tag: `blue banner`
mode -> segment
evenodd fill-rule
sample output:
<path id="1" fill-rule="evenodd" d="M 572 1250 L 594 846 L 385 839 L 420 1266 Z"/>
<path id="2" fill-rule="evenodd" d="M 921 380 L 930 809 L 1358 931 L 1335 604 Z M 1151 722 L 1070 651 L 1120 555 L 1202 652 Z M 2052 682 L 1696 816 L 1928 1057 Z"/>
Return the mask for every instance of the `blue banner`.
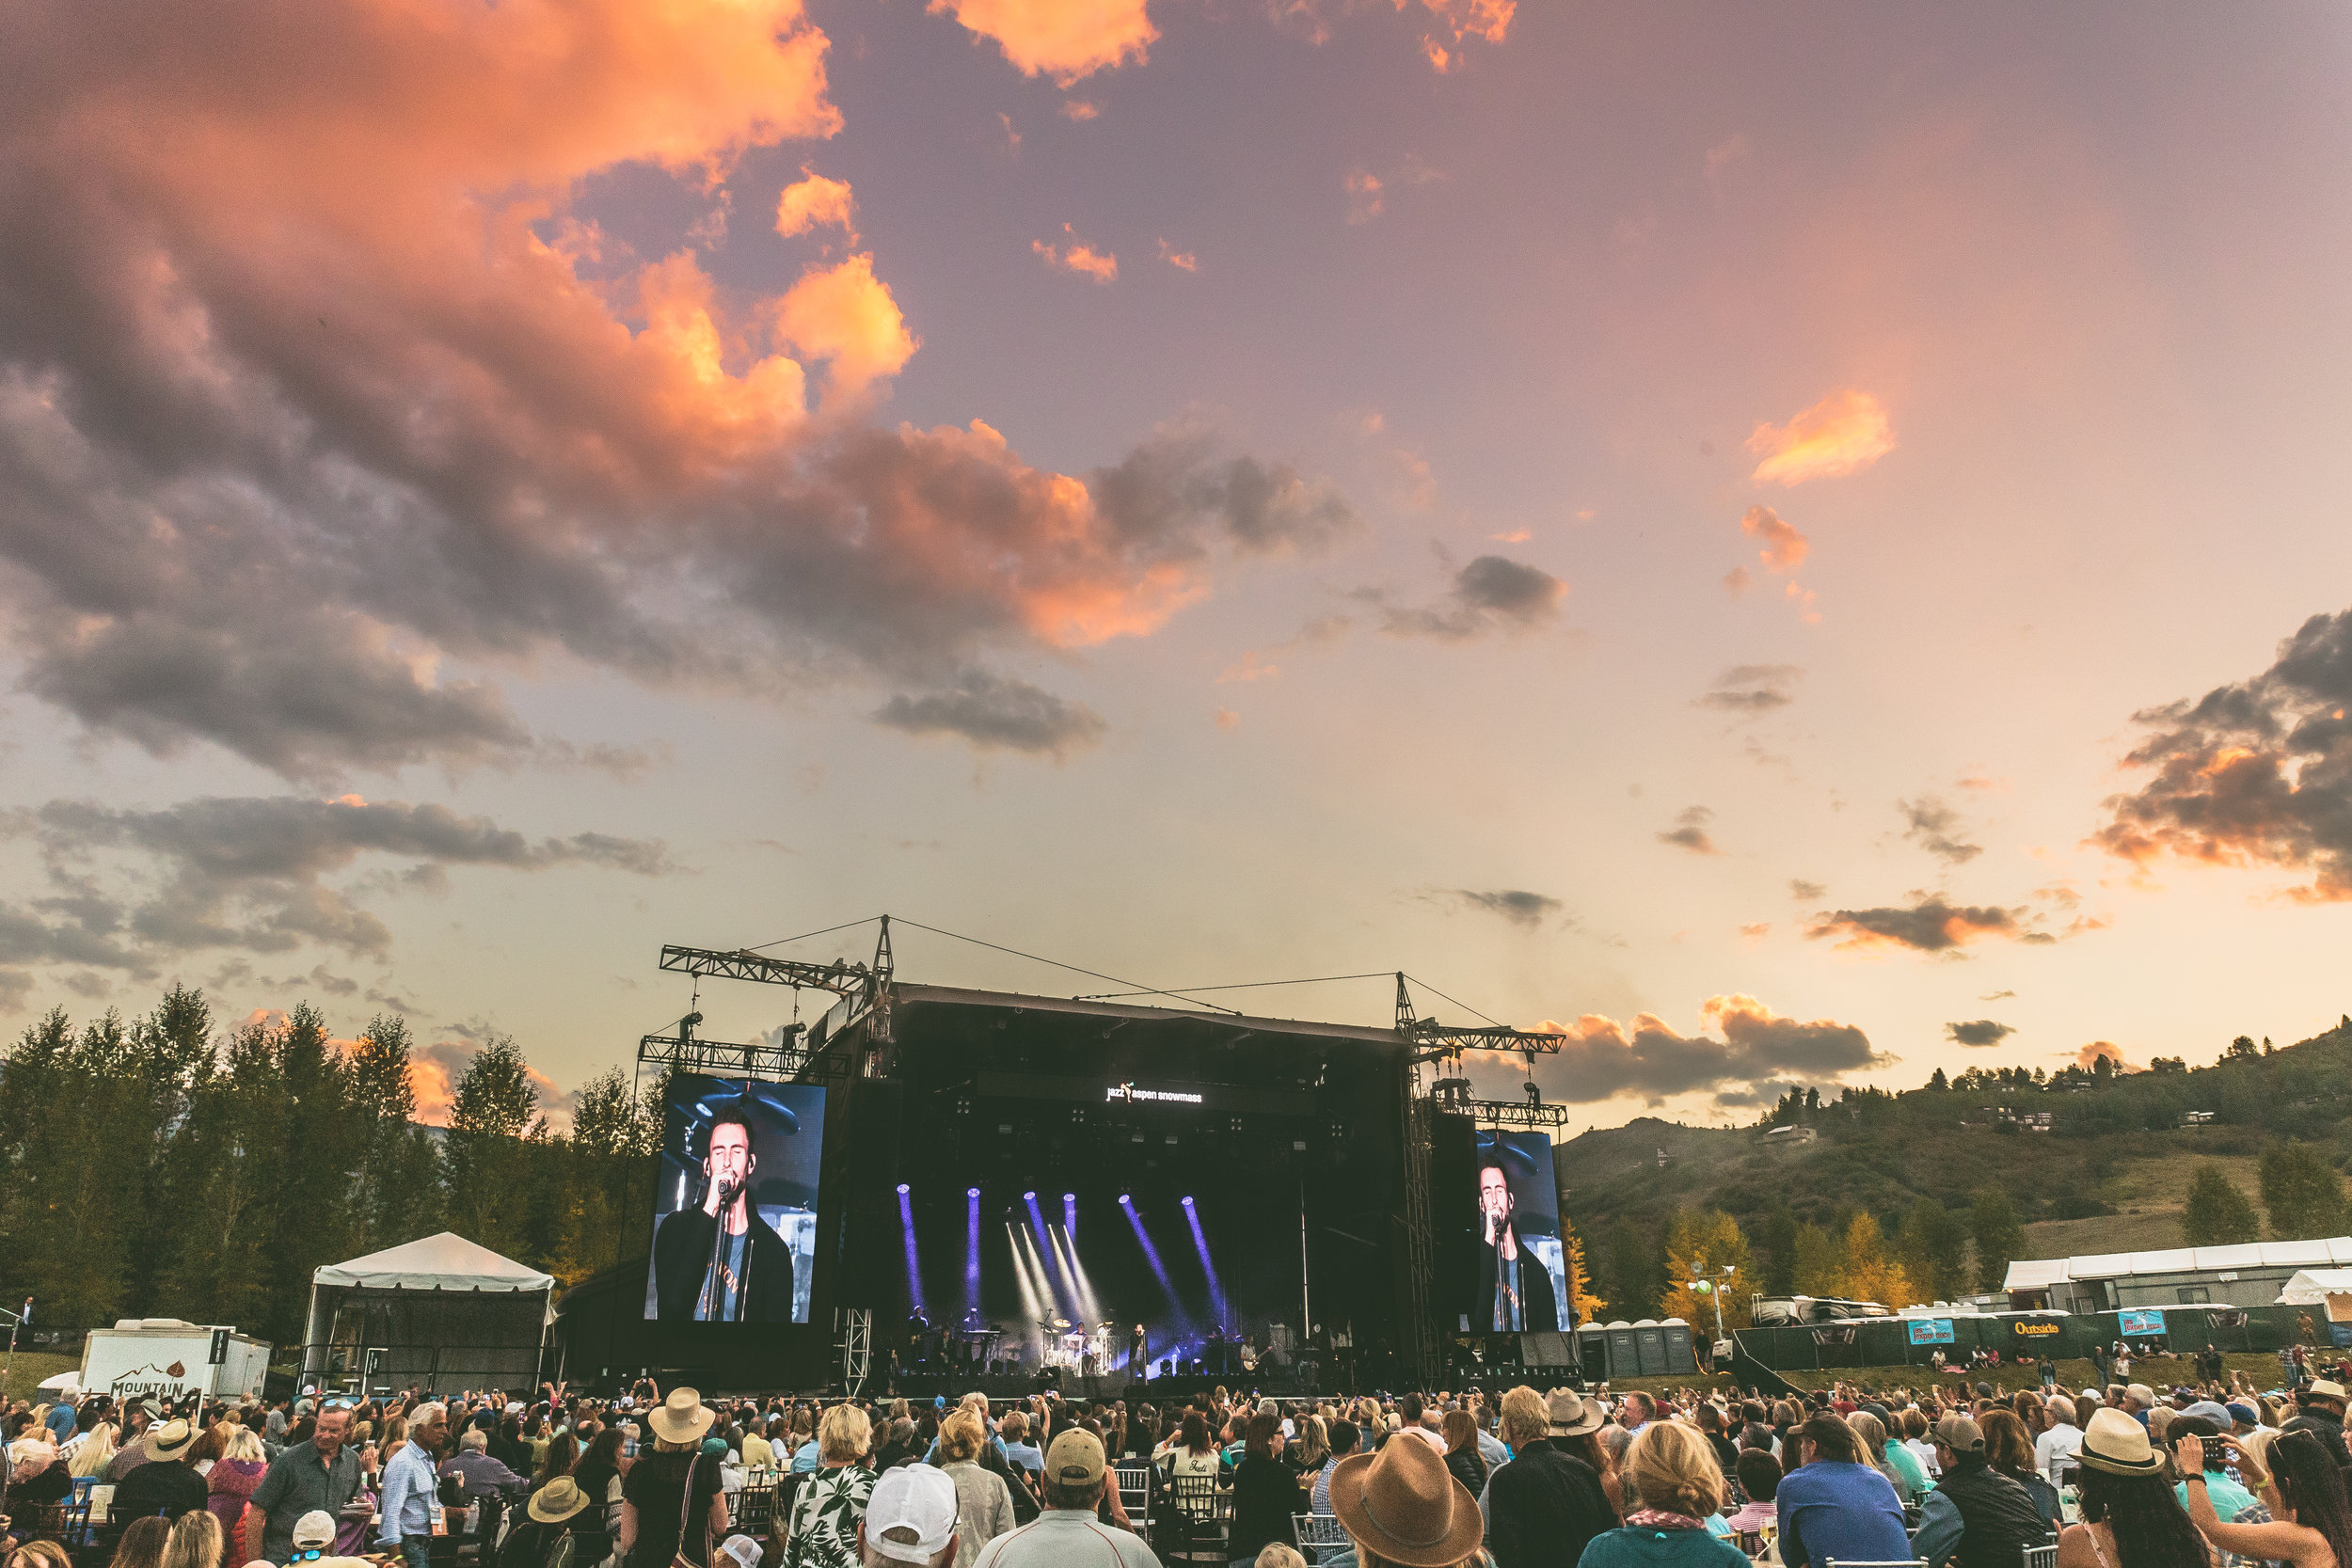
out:
<path id="1" fill-rule="evenodd" d="M 2167 1332 L 2162 1309 L 2126 1309 L 2119 1312 L 2119 1334 L 2125 1338 L 2143 1336 L 2162 1336 Z"/>
<path id="2" fill-rule="evenodd" d="M 1911 1319 L 1908 1324 L 1909 1343 L 1913 1345 L 1953 1344 L 1955 1339 L 1952 1319 Z"/>

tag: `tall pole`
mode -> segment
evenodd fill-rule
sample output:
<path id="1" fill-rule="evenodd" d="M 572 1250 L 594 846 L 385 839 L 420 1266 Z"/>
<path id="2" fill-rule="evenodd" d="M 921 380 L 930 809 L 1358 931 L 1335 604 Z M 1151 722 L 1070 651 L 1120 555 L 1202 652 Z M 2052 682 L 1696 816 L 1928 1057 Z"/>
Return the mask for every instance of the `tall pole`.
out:
<path id="1" fill-rule="evenodd" d="M 1300 1180 L 1300 1222 L 1302 1315 L 1294 1357 L 1304 1356 L 1311 1326 L 1311 1292 L 1309 1279 L 1308 1226 L 1303 1175 Z"/>

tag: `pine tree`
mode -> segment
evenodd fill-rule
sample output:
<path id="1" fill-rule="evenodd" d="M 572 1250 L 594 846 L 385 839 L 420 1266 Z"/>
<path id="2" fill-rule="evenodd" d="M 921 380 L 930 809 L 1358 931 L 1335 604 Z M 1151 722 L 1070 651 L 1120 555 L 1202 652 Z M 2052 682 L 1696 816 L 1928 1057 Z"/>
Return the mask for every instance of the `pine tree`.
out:
<path id="1" fill-rule="evenodd" d="M 1899 1232 L 1897 1251 L 1906 1275 L 1916 1287 L 1934 1300 L 1953 1301 L 1966 1292 L 1971 1275 L 1967 1265 L 1968 1224 L 1962 1216 L 1932 1198 L 1922 1197 L 1914 1204 Z"/>
<path id="2" fill-rule="evenodd" d="M 1974 1243 L 1978 1287 L 1985 1291 L 2002 1289 L 2010 1263 L 2025 1250 L 2024 1228 L 2007 1191 L 1991 1185 L 1978 1192 L 1970 1214 L 1970 1227 Z"/>
<path id="3" fill-rule="evenodd" d="M 2344 1232 L 2344 1200 L 2341 1179 L 2312 1146 L 2299 1140 L 2277 1139 L 2263 1148 L 2259 1166 L 2262 1196 L 2273 1238 L 2283 1241 L 2328 1238 Z"/>
<path id="4" fill-rule="evenodd" d="M 1793 1212 L 1783 1203 L 1776 1203 L 1767 1215 L 1761 1233 L 1761 1242 L 1767 1255 L 1762 1265 L 1762 1291 L 1769 1295 L 1788 1295 L 1795 1292 L 1796 1242 L 1798 1223 Z"/>
<path id="5" fill-rule="evenodd" d="M 1560 1239 L 1574 1323 L 1579 1325 L 1598 1321 L 1609 1302 L 1591 1292 L 1592 1282 L 1582 1243 L 1573 1225 L 1563 1215 L 1560 1221 Z"/>
<path id="6" fill-rule="evenodd" d="M 411 1075 L 411 1035 L 405 1020 L 396 1015 L 376 1014 L 354 1043 L 349 1063 L 354 1145 L 358 1157 L 352 1204 L 358 1250 L 377 1251 L 419 1234 L 411 1224 L 418 1197 L 402 1180 L 413 1136 L 416 1099 Z"/>
<path id="7" fill-rule="evenodd" d="M 526 1139 L 545 1140 L 546 1119 L 536 1115 L 536 1089 L 524 1057 L 510 1037 L 493 1036 L 468 1066 L 454 1088 L 444 1153 L 452 1229 L 492 1250 L 511 1254 L 520 1250 L 530 1216 L 527 1181 L 534 1162 Z"/>
<path id="8" fill-rule="evenodd" d="M 1609 1253 L 1613 1290 L 1611 1298 L 1620 1314 L 1644 1315 L 1663 1291 L 1664 1280 L 1660 1251 L 1629 1216 L 1621 1216 L 1611 1229 Z"/>
<path id="9" fill-rule="evenodd" d="M 2219 1165 L 2209 1162 L 2199 1164 L 2191 1174 L 2183 1226 L 2185 1243 L 2190 1247 L 2237 1244 L 2260 1240 L 2261 1222 L 2252 1203 L 2233 1184 Z"/>

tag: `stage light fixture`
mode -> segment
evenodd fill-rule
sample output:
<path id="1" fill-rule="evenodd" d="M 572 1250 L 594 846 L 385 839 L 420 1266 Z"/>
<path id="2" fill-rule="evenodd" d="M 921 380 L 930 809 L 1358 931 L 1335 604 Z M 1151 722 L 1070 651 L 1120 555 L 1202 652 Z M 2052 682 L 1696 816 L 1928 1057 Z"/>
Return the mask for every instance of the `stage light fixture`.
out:
<path id="1" fill-rule="evenodd" d="M 901 1195 L 907 1195 L 911 1190 L 910 1184 L 901 1182 L 897 1187 L 897 1192 Z"/>
<path id="2" fill-rule="evenodd" d="M 972 1187 L 967 1189 L 967 1196 L 976 1198 L 980 1196 L 980 1189 L 977 1187 Z"/>
<path id="3" fill-rule="evenodd" d="M 1131 1196 L 1127 1194 L 1120 1194 L 1118 1200 L 1123 1206 L 1128 1206 L 1131 1202 Z"/>
<path id="4" fill-rule="evenodd" d="M 1185 1196 L 1182 1200 L 1184 1206 L 1189 1208 L 1194 1206 L 1194 1198 L 1189 1196 Z"/>
<path id="5" fill-rule="evenodd" d="M 1023 1194 L 1025 1201 L 1035 1201 L 1037 1195 L 1033 1190 L 1025 1192 Z"/>
<path id="6" fill-rule="evenodd" d="M 1064 1193 L 1063 1197 L 1064 1203 L 1072 1203 L 1075 1201 L 1075 1196 L 1074 1193 Z"/>

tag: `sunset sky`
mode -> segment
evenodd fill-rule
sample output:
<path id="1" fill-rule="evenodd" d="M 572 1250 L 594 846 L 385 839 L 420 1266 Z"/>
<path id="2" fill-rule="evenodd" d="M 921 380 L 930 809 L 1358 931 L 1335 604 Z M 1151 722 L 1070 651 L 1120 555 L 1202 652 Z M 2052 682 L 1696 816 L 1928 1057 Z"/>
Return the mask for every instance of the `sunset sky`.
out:
<path id="1" fill-rule="evenodd" d="M 440 1071 L 504 1031 L 565 1091 L 687 1009 L 660 944 L 749 945 L 885 911 L 1151 986 L 1404 970 L 1471 1008 L 1569 1037 L 1535 1077 L 1584 1120 L 1750 1118 L 1788 1083 L 1917 1085 L 1932 1069 L 2217 1054 L 2236 1033 L 2298 1039 L 2352 1009 L 2352 15 L 2340 7 L 1568 5 L 1543 0 L 24 0 L 0 19 L 0 1025 L 149 1005 L 173 977 L 204 986 L 226 1019 L 310 997 L 342 1033 L 400 1009 Z M 1115 987 L 904 929 L 902 975 L 1063 994 Z M 1290 1016 L 1385 1019 L 1378 980 L 1227 997 Z M 724 985 L 704 994 L 707 1034 L 735 1039 L 789 1018 L 789 993 Z M 864 956 L 867 928 L 778 950 Z"/>

